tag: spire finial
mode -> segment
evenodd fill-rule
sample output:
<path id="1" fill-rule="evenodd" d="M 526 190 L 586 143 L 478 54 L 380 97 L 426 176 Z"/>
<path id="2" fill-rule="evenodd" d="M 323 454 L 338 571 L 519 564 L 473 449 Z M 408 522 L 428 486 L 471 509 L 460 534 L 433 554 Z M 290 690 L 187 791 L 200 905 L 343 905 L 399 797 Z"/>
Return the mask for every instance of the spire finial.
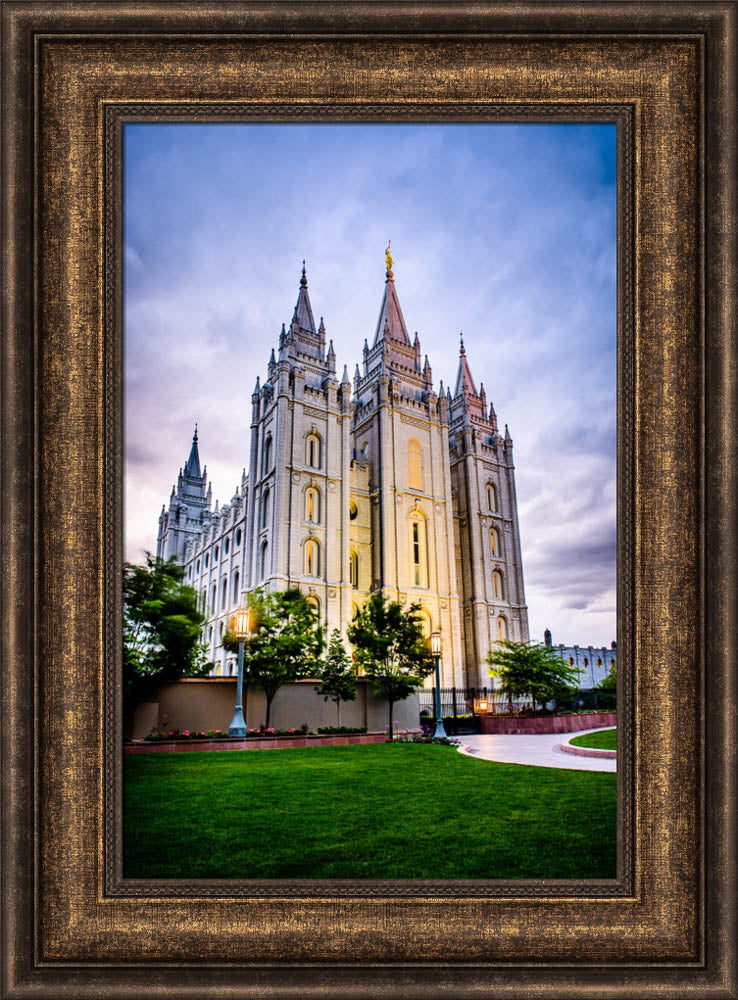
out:
<path id="1" fill-rule="evenodd" d="M 460 355 L 465 355 L 465 350 L 463 338 L 463 333 L 460 333 Z"/>
<path id="2" fill-rule="evenodd" d="M 195 422 L 193 439 L 193 443 L 198 441 L 198 426 L 197 422 Z"/>
<path id="3" fill-rule="evenodd" d="M 391 240 L 389 240 L 385 251 L 386 265 L 386 269 L 388 273 L 392 273 L 393 263 L 393 259 L 390 252 Z"/>
<path id="4" fill-rule="evenodd" d="M 301 275 L 300 284 L 303 287 L 307 287 L 306 268 L 306 263 L 303 258 L 302 267 L 302 271 Z"/>

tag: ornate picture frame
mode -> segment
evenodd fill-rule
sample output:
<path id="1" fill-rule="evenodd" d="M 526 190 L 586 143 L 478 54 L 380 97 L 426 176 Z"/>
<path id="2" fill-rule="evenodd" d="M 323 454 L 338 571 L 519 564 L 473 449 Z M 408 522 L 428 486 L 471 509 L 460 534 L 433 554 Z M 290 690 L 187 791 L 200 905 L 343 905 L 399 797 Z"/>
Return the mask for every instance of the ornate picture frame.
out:
<path id="1" fill-rule="evenodd" d="M 735 996 L 735 638 L 735 285 L 735 5 L 731 3 L 545 5 L 286 2 L 247 4 L 2 4 L 4 231 L 2 494 L 3 572 L 3 997 L 420 996 Z M 617 122 L 619 150 L 619 586 L 620 743 L 618 879 L 601 883 L 489 882 L 260 883 L 255 882 L 139 883 L 122 879 L 120 855 L 120 597 L 122 460 L 120 131 L 124 120 L 596 120 Z"/>

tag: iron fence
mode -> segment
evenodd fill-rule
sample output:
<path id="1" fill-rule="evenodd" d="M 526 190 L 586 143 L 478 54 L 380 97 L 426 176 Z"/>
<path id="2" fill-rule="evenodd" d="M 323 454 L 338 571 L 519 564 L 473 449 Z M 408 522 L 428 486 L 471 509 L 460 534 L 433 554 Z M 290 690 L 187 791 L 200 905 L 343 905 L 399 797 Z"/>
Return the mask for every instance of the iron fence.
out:
<path id="1" fill-rule="evenodd" d="M 479 732 L 479 714 L 506 714 L 530 708 L 530 699 L 510 699 L 499 691 L 491 688 L 465 688 L 449 687 L 440 689 L 441 707 L 445 728 L 450 734 Z M 552 711 L 614 710 L 616 706 L 616 692 L 597 689 L 583 689 L 547 702 L 545 708 Z M 437 717 L 434 688 L 422 688 L 419 692 L 420 714 L 432 721 Z M 486 710 L 480 712 L 479 701 L 486 701 Z"/>

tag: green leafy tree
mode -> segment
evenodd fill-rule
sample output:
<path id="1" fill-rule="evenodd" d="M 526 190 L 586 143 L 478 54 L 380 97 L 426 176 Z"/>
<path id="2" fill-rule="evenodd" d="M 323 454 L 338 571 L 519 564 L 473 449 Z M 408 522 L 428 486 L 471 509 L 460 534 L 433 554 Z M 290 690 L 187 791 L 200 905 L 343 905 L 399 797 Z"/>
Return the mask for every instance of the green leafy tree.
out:
<path id="1" fill-rule="evenodd" d="M 598 689 L 605 691 L 616 691 L 617 685 L 617 678 L 616 661 L 613 660 L 609 671 L 605 678 L 598 684 Z"/>
<path id="2" fill-rule="evenodd" d="M 200 631 L 206 619 L 198 607 L 198 596 L 195 589 L 183 583 L 184 570 L 175 560 L 165 561 L 146 552 L 145 565 L 125 564 L 123 574 L 123 671 L 124 703 L 131 708 L 155 686 L 185 677 L 205 676 L 213 667 L 206 657 L 206 648 L 200 641 Z"/>
<path id="3" fill-rule="evenodd" d="M 576 688 L 580 672 L 578 668 L 571 666 L 552 648 L 538 644 L 503 640 L 488 653 L 487 662 L 491 665 L 490 675 L 500 679 L 500 690 L 511 700 L 530 696 L 533 712 L 537 702 L 544 703 L 549 700 L 570 693 Z"/>
<path id="4" fill-rule="evenodd" d="M 273 699 L 280 688 L 286 683 L 318 675 L 320 670 L 320 658 L 324 645 L 324 636 L 313 607 L 297 588 L 266 592 L 258 588 L 248 596 L 248 602 L 253 611 L 253 633 L 244 641 L 244 681 L 261 687 L 266 696 L 266 710 L 265 727 L 269 727 Z M 223 636 L 223 646 L 232 651 L 238 651 L 238 640 L 230 630 Z"/>
<path id="5" fill-rule="evenodd" d="M 324 701 L 332 700 L 337 706 L 337 726 L 340 727 L 340 705 L 342 701 L 352 701 L 356 699 L 357 695 L 356 677 L 353 664 L 345 649 L 338 630 L 334 629 L 331 635 L 326 656 L 321 664 L 319 673 L 320 685 L 315 687 L 315 691 L 324 697 Z"/>
<path id="6" fill-rule="evenodd" d="M 348 638 L 354 645 L 357 665 L 361 666 L 372 682 L 376 694 L 387 699 L 389 711 L 389 737 L 393 740 L 393 704 L 410 696 L 435 668 L 427 639 L 423 636 L 419 604 L 411 604 L 406 612 L 398 602 L 387 602 L 380 591 L 372 595 L 358 611 L 348 630 Z"/>

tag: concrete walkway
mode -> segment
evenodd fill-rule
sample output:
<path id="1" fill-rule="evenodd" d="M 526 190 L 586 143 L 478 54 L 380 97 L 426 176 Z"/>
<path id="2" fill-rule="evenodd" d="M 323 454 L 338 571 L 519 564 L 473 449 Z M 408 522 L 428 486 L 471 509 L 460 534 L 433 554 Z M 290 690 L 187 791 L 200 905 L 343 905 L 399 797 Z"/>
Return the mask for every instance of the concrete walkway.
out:
<path id="1" fill-rule="evenodd" d="M 612 772 L 616 772 L 616 759 L 609 759 L 573 756 L 564 752 L 560 749 L 561 744 L 573 737 L 601 731 L 602 727 L 575 732 L 539 735 L 470 735 L 457 737 L 461 740 L 459 752 L 486 760 L 567 769 Z"/>

